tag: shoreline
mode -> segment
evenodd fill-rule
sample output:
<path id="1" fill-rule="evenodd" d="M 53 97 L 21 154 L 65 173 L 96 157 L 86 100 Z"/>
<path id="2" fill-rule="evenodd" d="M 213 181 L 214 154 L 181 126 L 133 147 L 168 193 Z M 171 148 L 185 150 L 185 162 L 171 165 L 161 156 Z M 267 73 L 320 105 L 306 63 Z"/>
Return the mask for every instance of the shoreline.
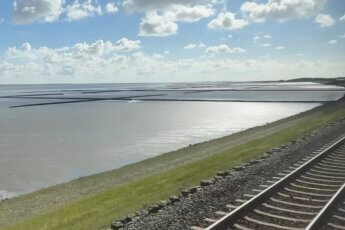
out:
<path id="1" fill-rule="evenodd" d="M 13 198 L 0 202 L 0 227 L 29 218 L 31 218 L 62 207 L 69 204 L 91 197 L 95 194 L 101 193 L 109 189 L 113 189 L 147 177 L 156 175 L 167 171 L 214 155 L 221 152 L 270 135 L 282 130 L 290 128 L 304 121 L 308 120 L 312 116 L 326 111 L 334 105 L 340 104 L 344 104 L 344 98 L 334 102 L 330 102 L 307 111 L 264 125 L 255 127 L 236 133 L 219 138 L 196 144 L 174 151 L 170 152 L 113 170 L 80 178 L 61 184 L 42 189 L 32 193 Z"/>

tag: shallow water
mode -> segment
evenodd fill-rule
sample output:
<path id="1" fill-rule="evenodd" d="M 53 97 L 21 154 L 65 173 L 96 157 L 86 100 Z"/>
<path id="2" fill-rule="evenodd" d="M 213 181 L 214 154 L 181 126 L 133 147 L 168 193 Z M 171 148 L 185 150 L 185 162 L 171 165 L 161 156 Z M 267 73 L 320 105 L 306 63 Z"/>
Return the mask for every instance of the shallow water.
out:
<path id="1" fill-rule="evenodd" d="M 308 110 L 320 105 L 320 103 L 300 103 L 224 102 L 214 102 L 142 101 L 138 100 L 120 101 L 99 101 L 30 107 L 8 108 L 12 105 L 27 103 L 47 102 L 47 99 L 0 98 L 0 199 L 18 194 L 27 193 L 45 187 L 70 180 L 78 177 L 113 169 L 192 144 L 216 138 L 256 126 L 261 125 Z M 36 93 L 45 90 L 37 86 L 20 88 L 2 87 L 6 89 L 2 91 L 2 95 L 16 95 L 20 93 Z M 322 92 L 313 97 L 324 98 L 330 98 L 330 93 L 322 94 Z M 336 91 L 331 98 L 336 99 L 340 94 Z M 82 86 L 85 91 L 95 87 Z M 73 91 L 68 94 L 80 95 L 80 92 Z M 60 91 L 65 86 L 58 86 Z M 48 99 L 52 101 L 61 99 Z"/>

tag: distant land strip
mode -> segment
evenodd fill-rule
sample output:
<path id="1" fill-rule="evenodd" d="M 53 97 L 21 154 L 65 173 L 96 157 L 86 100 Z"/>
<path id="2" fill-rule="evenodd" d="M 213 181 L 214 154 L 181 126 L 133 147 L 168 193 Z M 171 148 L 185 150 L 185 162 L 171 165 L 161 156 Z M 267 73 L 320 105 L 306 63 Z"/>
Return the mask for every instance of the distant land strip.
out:
<path id="1" fill-rule="evenodd" d="M 156 91 L 154 92 L 161 91 L 174 91 L 181 92 L 186 91 L 186 93 L 197 93 L 218 91 L 222 92 L 227 91 L 261 91 L 266 92 L 273 91 L 284 91 L 299 92 L 299 91 L 303 92 L 314 91 L 318 92 L 322 91 L 329 91 L 344 92 L 345 88 L 333 89 L 257 89 L 253 88 L 247 89 L 214 89 L 196 90 L 192 89 L 192 90 L 176 88 L 177 89 L 130 89 L 98 90 L 78 89 L 72 90 L 74 89 L 68 90 L 62 90 L 32 91 L 22 92 L 25 93 L 32 93 L 47 92 L 45 93 L 54 92 L 80 92 L 83 94 L 93 94 L 102 93 L 123 92 L 143 92 Z"/>
<path id="2" fill-rule="evenodd" d="M 76 103 L 89 102 L 96 101 L 115 100 L 119 100 L 130 101 L 138 97 L 143 98 L 141 97 L 160 96 L 166 96 L 166 94 L 158 94 L 154 95 L 144 95 L 138 96 L 128 97 L 106 98 L 54 98 L 34 97 L 29 97 L 13 96 L 9 98 L 18 98 L 37 99 L 64 99 L 68 100 L 69 99 L 74 101 L 58 101 L 54 102 L 36 103 L 26 104 L 11 106 L 8 107 L 11 108 L 15 108 L 24 107 L 37 106 L 50 105 L 59 104 Z"/>
<path id="3" fill-rule="evenodd" d="M 280 100 L 275 100 L 277 101 L 271 100 L 248 100 L 230 99 L 162 99 L 146 98 L 140 99 L 140 98 L 137 100 L 144 101 L 182 101 L 201 102 L 247 102 L 266 103 L 322 103 L 333 102 L 331 101 L 298 101 Z"/>
<path id="4" fill-rule="evenodd" d="M 85 100 L 69 101 L 50 102 L 46 103 L 42 103 L 26 104 L 13 106 L 9 106 L 9 108 L 28 107 L 39 106 L 48 105 L 59 104 L 76 103 L 89 102 L 94 101 L 98 101 L 102 99 L 87 99 Z"/>
<path id="5" fill-rule="evenodd" d="M 230 91 L 228 92 L 235 91 L 244 91 L 248 92 L 249 91 L 258 92 L 262 91 L 263 92 L 278 92 L 276 91 L 283 92 L 328 92 L 326 91 L 333 92 L 345 92 L 345 88 L 343 89 L 281 89 L 283 90 L 277 89 L 236 89 L 227 89 L 209 90 L 187 90 L 189 91 L 184 93 L 187 94 L 195 93 L 212 92 L 223 92 Z"/>
<path id="6" fill-rule="evenodd" d="M 29 96 L 62 96 L 65 94 L 63 93 L 43 93 L 41 94 L 21 94 L 17 96 L 21 96 L 24 97 Z M 8 96 L 6 97 L 10 97 L 12 96 Z"/>
<path id="7" fill-rule="evenodd" d="M 284 101 L 264 100 L 260 101 L 250 100 L 230 100 L 224 99 L 226 100 L 208 99 L 154 99 L 140 98 L 142 97 L 141 95 L 139 99 L 137 96 L 137 101 L 169 101 L 190 102 L 249 102 L 254 103 L 252 102 L 259 103 L 323 103 L 332 102 L 330 101 Z M 70 101 L 49 102 L 45 103 L 41 103 L 25 104 L 21 105 L 11 106 L 8 108 L 28 107 L 33 106 L 37 106 L 52 105 L 57 104 L 78 103 L 86 102 L 101 101 L 131 101 L 136 99 L 133 97 L 129 98 L 127 97 L 125 98 L 99 98 L 89 99 Z M 146 95 L 149 96 L 151 95 Z"/>

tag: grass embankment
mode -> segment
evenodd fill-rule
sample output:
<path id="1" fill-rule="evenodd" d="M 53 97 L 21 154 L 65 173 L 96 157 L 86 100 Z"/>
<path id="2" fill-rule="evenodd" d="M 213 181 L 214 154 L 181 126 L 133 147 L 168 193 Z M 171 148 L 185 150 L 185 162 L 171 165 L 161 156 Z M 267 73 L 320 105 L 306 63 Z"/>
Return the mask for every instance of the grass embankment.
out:
<path id="1" fill-rule="evenodd" d="M 339 119 L 345 118 L 345 106 L 344 102 L 337 102 L 320 109 L 313 113 L 306 113 L 295 125 L 266 136 L 249 141 L 245 143 L 199 160 L 171 169 L 159 174 L 136 180 L 118 187 L 112 188 L 94 195 L 45 214 L 23 221 L 12 226 L 5 227 L 6 230 L 10 230 L 64 229 L 98 229 L 103 226 L 109 226 L 111 221 L 122 216 L 167 198 L 172 195 L 177 193 L 182 189 L 186 187 L 198 184 L 200 180 L 214 176 L 217 171 L 225 170 L 242 163 L 263 153 L 277 146 L 305 135 L 312 131 L 323 127 L 329 123 Z"/>

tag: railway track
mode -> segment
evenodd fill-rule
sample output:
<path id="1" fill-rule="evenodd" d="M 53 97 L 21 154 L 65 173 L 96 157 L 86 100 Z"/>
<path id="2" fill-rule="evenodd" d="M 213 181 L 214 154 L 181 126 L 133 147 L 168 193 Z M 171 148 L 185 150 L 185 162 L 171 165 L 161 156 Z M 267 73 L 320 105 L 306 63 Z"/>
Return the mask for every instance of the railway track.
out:
<path id="1" fill-rule="evenodd" d="M 199 227 L 192 227 L 192 229 L 218 230 L 229 229 L 245 230 L 266 229 L 275 229 L 298 230 L 306 229 L 310 230 L 321 229 L 341 229 L 345 230 L 345 136 L 339 140 L 333 142 L 314 153 L 309 155 L 289 169 L 269 180 L 258 189 L 254 189 L 252 194 L 245 194 L 243 199 L 238 199 L 235 203 L 226 205 L 225 210 L 216 212 L 214 218 L 206 218 L 204 221 L 206 225 Z"/>

